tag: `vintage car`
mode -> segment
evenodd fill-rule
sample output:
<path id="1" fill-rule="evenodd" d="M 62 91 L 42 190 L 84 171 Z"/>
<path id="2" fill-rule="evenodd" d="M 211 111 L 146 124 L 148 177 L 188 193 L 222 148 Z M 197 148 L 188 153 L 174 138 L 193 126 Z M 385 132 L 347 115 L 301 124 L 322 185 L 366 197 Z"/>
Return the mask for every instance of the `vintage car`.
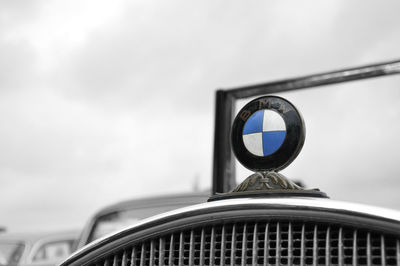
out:
<path id="1" fill-rule="evenodd" d="M 0 235 L 0 266 L 26 266 L 30 265 L 43 266 L 51 266 L 56 265 L 72 253 L 74 244 L 78 236 L 78 232 L 54 232 L 50 233 L 4 233 Z"/>
<path id="2" fill-rule="evenodd" d="M 280 170 L 286 167 L 297 157 L 304 142 L 305 132 L 302 117 L 294 105 L 282 98 L 268 95 L 272 93 L 399 73 L 400 61 L 391 62 L 309 76 L 236 89 L 217 91 L 214 155 L 213 190 L 208 202 L 182 208 L 147 218 L 119 231 L 99 239 L 83 247 L 63 262 L 61 266 L 130 265 L 335 265 L 400 265 L 400 212 L 365 205 L 336 201 L 317 189 L 307 189 L 300 187 L 281 174 Z M 235 170 L 232 149 L 239 162 L 255 172 L 236 187 L 234 175 Z M 251 101 L 239 111 L 232 124 L 236 99 L 266 95 Z"/>
<path id="3" fill-rule="evenodd" d="M 128 200 L 105 207 L 96 213 L 85 226 L 77 242 L 77 248 L 80 248 L 89 243 L 114 231 L 119 230 L 145 218 L 155 215 L 183 207 L 200 203 L 206 201 L 210 193 L 202 192 L 196 192 L 189 194 L 179 194 L 166 196 Z"/>

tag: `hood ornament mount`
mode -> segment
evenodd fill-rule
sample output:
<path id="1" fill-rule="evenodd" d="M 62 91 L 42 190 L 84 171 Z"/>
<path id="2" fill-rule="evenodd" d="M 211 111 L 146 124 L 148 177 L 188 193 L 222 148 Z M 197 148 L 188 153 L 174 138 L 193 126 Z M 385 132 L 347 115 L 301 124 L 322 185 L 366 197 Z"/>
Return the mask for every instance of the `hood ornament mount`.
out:
<path id="1" fill-rule="evenodd" d="M 241 164 L 256 173 L 251 175 L 232 191 L 227 193 L 222 193 L 212 196 L 209 201 L 229 198 L 246 197 L 282 197 L 295 196 L 318 197 L 327 198 L 327 195 L 317 189 L 305 189 L 297 185 L 278 172 L 286 167 L 296 158 L 303 146 L 305 138 L 305 129 L 304 122 L 301 115 L 294 105 L 285 99 L 277 96 L 264 96 L 251 101 L 240 110 L 235 119 L 231 131 L 231 146 L 236 157 Z"/>

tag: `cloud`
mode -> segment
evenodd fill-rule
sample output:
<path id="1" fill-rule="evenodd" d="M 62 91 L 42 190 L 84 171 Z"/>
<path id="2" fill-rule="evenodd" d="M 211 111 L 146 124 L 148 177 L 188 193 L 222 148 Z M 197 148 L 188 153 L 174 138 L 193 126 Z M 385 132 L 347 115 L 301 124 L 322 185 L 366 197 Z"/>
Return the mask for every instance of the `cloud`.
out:
<path id="1" fill-rule="evenodd" d="M 18 223 L 24 213 L 29 213 L 32 227 L 45 225 L 43 215 L 48 214 L 59 222 L 80 224 L 97 208 L 123 198 L 138 197 L 151 193 L 175 192 L 190 189 L 195 176 L 200 176 L 202 187 L 210 186 L 211 176 L 214 93 L 216 88 L 226 88 L 307 74 L 389 59 L 398 56 L 398 3 L 393 1 L 385 5 L 371 1 L 356 2 L 332 1 L 321 3 L 314 1 L 273 1 L 258 3 L 211 1 L 202 2 L 170 1 L 166 2 L 144 1 L 97 1 L 37 2 L 1 2 L 0 15 L 0 130 L 0 173 L 2 180 L 0 213 L 14 213 L 7 223 L 15 223 L 15 228 L 28 228 L 22 223 Z M 289 176 L 304 178 L 307 185 L 315 185 L 342 197 L 340 185 L 335 185 L 338 164 L 350 172 L 339 180 L 344 183 L 350 175 L 351 161 L 337 156 L 349 150 L 362 152 L 355 166 L 355 173 L 378 175 L 377 169 L 388 169 L 387 176 L 398 175 L 393 159 L 398 146 L 385 144 L 391 159 L 373 157 L 377 167 L 369 171 L 365 166 L 370 159 L 369 148 L 377 151 L 381 143 L 377 130 L 363 139 L 374 144 L 367 148 L 352 140 L 358 138 L 358 132 L 346 132 L 355 118 L 360 132 L 369 129 L 368 120 L 362 119 L 361 107 L 369 108 L 370 98 L 386 103 L 383 110 L 394 115 L 380 120 L 377 112 L 371 115 L 378 127 L 390 127 L 398 114 L 391 107 L 398 105 L 399 95 L 392 89 L 376 97 L 376 87 L 393 88 L 399 81 L 390 78 L 387 82 L 367 83 L 287 94 L 303 112 L 308 124 L 308 138 L 303 152 L 287 172 Z M 345 127 L 337 129 L 323 116 L 318 116 L 322 108 Z M 343 143 L 325 142 L 335 129 Z M 73 211 L 77 214 L 69 220 L 63 214 Z M 347 114 L 347 107 L 352 106 L 352 117 Z M 384 135 L 392 140 L 394 132 Z M 165 187 L 165 182 L 172 182 L 174 186 Z M 354 100 L 360 102 L 360 106 L 353 105 Z"/>

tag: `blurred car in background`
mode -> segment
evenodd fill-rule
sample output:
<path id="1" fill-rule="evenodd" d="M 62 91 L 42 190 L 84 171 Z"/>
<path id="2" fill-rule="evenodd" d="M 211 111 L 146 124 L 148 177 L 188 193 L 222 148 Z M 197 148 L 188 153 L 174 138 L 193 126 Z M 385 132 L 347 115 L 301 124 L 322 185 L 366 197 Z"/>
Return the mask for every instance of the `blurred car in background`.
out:
<path id="1" fill-rule="evenodd" d="M 60 233 L 5 233 L 0 235 L 0 266 L 26 266 L 30 265 L 43 266 L 51 266 L 56 265 L 73 252 L 74 245 L 79 233 L 77 232 L 64 232 Z"/>
<path id="2" fill-rule="evenodd" d="M 200 193 L 182 194 L 172 195 L 130 200 L 117 203 L 104 208 L 97 212 L 84 228 L 77 242 L 77 249 L 78 249 L 89 243 L 110 233 L 116 231 L 133 224 L 138 221 L 148 217 L 168 211 L 191 205 L 206 202 L 210 195 L 210 192 L 201 192 Z"/>

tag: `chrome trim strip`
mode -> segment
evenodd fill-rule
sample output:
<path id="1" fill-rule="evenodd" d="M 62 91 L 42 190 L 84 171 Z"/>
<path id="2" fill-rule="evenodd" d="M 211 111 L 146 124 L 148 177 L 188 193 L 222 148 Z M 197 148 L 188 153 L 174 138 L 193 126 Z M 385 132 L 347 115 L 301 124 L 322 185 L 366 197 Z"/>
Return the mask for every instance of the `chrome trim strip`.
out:
<path id="1" fill-rule="evenodd" d="M 266 209 L 269 206 L 276 208 L 297 208 L 302 209 L 307 208 L 316 209 L 321 211 L 325 210 L 343 212 L 352 212 L 359 215 L 366 215 L 380 219 L 388 219 L 396 222 L 400 222 L 400 212 L 393 210 L 365 205 L 361 204 L 336 201 L 330 199 L 312 198 L 239 198 L 235 199 L 229 199 L 204 203 L 190 206 L 171 211 L 148 218 L 142 220 L 130 226 L 116 232 L 110 234 L 92 242 L 72 254 L 66 261 L 72 260 L 76 257 L 85 252 L 116 234 L 122 234 L 150 222 L 154 222 L 171 216 L 182 215 L 190 212 L 206 210 L 211 213 L 213 209 L 224 207 L 228 208 L 238 206 L 265 206 Z"/>

